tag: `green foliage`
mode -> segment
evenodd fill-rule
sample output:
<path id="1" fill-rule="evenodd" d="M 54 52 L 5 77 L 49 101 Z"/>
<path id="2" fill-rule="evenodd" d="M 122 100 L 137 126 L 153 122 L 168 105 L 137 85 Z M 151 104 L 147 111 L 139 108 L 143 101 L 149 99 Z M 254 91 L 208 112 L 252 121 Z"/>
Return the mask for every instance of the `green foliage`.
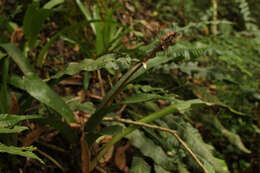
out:
<path id="1" fill-rule="evenodd" d="M 51 77 L 48 79 L 46 80 L 54 79 L 58 79 L 62 77 L 64 75 L 73 75 L 77 74 L 82 71 L 94 71 L 99 70 L 104 68 L 113 74 L 115 74 L 115 71 L 119 71 L 118 70 L 122 71 L 128 68 L 131 62 L 131 58 L 127 56 L 118 55 L 114 54 L 107 54 L 103 56 L 102 56 L 95 60 L 87 58 L 78 63 L 76 62 L 69 63 L 64 70 L 60 71 L 55 75 Z"/>
<path id="2" fill-rule="evenodd" d="M 26 76 L 22 79 L 16 78 L 16 80 L 20 82 L 12 81 L 17 83 L 16 84 L 12 83 L 17 87 L 26 90 L 29 94 L 43 103 L 49 106 L 55 110 L 69 123 L 69 122 L 73 122 L 75 121 L 73 112 L 71 110 L 59 96 L 45 83 L 34 73 L 28 61 L 23 55 L 19 49 L 15 45 L 11 44 L 3 44 L 5 45 L 1 45 L 8 53 L 18 65 L 25 75 Z"/>
<path id="3" fill-rule="evenodd" d="M 121 25 L 114 20 L 114 18 L 113 14 L 116 8 L 119 4 L 115 4 L 113 8 L 106 9 L 105 11 L 104 18 L 102 18 L 100 10 L 98 6 L 94 5 L 92 9 L 92 15 L 91 13 L 84 5 L 80 0 L 76 0 L 76 2 L 79 7 L 81 11 L 84 15 L 86 19 L 87 20 L 91 21 L 92 20 L 97 20 L 97 22 L 92 23 L 91 26 L 92 30 L 96 37 L 95 42 L 96 51 L 97 56 L 99 56 L 107 52 L 115 51 L 113 50 L 120 47 L 122 47 L 119 41 L 121 40 L 122 36 L 128 33 L 130 31 L 125 30 L 124 32 L 125 27 Z"/>
<path id="4" fill-rule="evenodd" d="M 175 167 L 174 162 L 175 164 L 175 159 L 168 156 L 167 155 L 160 146 L 156 145 L 152 140 L 147 137 L 139 130 L 135 130 L 135 131 L 128 135 L 127 137 L 130 141 L 132 145 L 139 149 L 142 153 L 144 155 L 153 159 L 154 162 L 162 167 L 167 170 L 174 170 Z M 157 152 L 154 152 L 155 151 Z"/>
<path id="5" fill-rule="evenodd" d="M 8 153 L 13 155 L 17 155 L 25 157 L 30 158 L 36 159 L 42 163 L 44 163 L 39 157 L 32 152 L 33 151 L 37 148 L 31 147 L 33 146 L 27 147 L 22 147 L 8 146 L 4 144 L 0 143 L 0 152 L 3 153 Z"/>
<path id="6" fill-rule="evenodd" d="M 103 123 L 102 119 L 106 116 L 116 116 L 118 106 L 126 105 L 123 116 L 142 123 L 149 123 L 174 130 L 198 158 L 210 173 L 225 173 L 238 171 L 241 167 L 248 169 L 253 158 L 247 155 L 255 150 L 255 137 L 259 131 L 257 118 L 259 106 L 260 94 L 259 85 L 260 75 L 259 45 L 260 33 L 249 9 L 249 0 L 218 1 L 218 21 L 211 21 L 212 13 L 210 1 L 189 1 L 169 0 L 153 1 L 156 8 L 153 17 L 158 16 L 161 20 L 172 24 L 172 28 L 164 32 L 175 31 L 183 37 L 166 51 L 160 52 L 143 64 L 140 57 L 144 57 L 153 51 L 160 43 L 157 38 L 149 44 L 131 50 L 131 55 L 123 52 L 123 45 L 120 41 L 122 37 L 129 33 L 130 29 L 117 22 L 115 15 L 118 6 L 123 4 L 113 2 L 113 7 L 107 2 L 87 6 L 79 0 L 75 2 L 77 10 L 83 14 L 86 20 L 75 18 L 71 26 L 59 26 L 56 31 L 49 33 L 48 28 L 44 31 L 46 19 L 57 11 L 56 7 L 61 7 L 59 12 L 63 15 L 62 6 L 66 2 L 62 0 L 52 0 L 42 4 L 35 2 L 22 6 L 24 17 L 19 24 L 14 23 L 14 16 L 19 13 L 19 7 L 8 17 L 0 17 L 0 29 L 4 30 L 0 42 L 6 43 L 12 32 L 22 24 L 25 40 L 19 40 L 19 47 L 9 43 L 0 45 L 6 52 L 0 52 L 1 77 L 0 100 L 0 135 L 16 135 L 21 132 L 26 133 L 28 127 L 20 123 L 25 120 L 38 119 L 39 123 L 54 127 L 71 144 L 79 142 L 79 134 L 69 125 L 76 122 L 74 112 L 78 111 L 85 115 L 91 115 L 87 122 L 81 122 L 81 133 L 87 133 L 86 139 L 92 152 L 92 144 L 98 141 L 98 137 L 108 135 L 115 135 L 100 151 L 95 158 L 91 159 L 91 171 L 95 167 L 99 159 L 117 142 L 126 136 L 137 150 L 132 160 L 130 172 L 154 172 L 158 173 L 200 171 L 201 169 L 186 150 L 179 142 L 174 135 L 145 127 L 141 127 L 133 125 L 125 126 L 119 123 Z M 100 102 L 89 98 L 83 102 L 81 97 L 69 96 L 62 98 L 50 87 L 53 82 L 84 73 L 82 85 L 85 91 L 96 91 L 94 73 L 100 70 L 104 73 L 104 80 L 118 81 Z M 77 63 L 66 60 L 67 66 L 59 68 L 57 74 L 45 75 L 42 69 L 34 68 L 35 63 L 39 68 L 48 64 L 51 59 L 48 52 L 58 39 L 62 39 L 71 45 L 79 45 L 80 49 L 76 51 Z M 0 151 L 43 161 L 32 152 L 36 148 L 28 147 L 16 147 L 16 144 L 10 144 L 3 138 L 0 144 Z M 11 104 L 11 91 L 16 95 L 20 109 L 17 115 L 8 114 Z M 209 25 L 216 25 L 220 30 L 212 39 L 208 31 Z M 88 37 L 85 42 L 75 39 L 84 36 L 75 36 L 74 30 L 84 31 Z M 38 36 L 43 31 L 51 35 L 45 44 L 41 43 Z M 58 113 L 61 117 L 47 116 L 22 115 L 31 111 L 32 106 L 35 113 L 52 115 Z M 234 155 L 231 166 L 223 158 L 230 160 L 231 155 Z M 233 160 L 245 155 L 241 161 Z M 148 158 L 150 166 L 142 156 Z M 23 72 L 23 78 L 17 67 Z M 52 19 L 58 19 L 53 14 Z M 119 80 L 118 74 L 123 74 Z M 44 76 L 44 81 L 38 76 Z M 138 66 L 142 67 L 136 70 Z"/>
<path id="7" fill-rule="evenodd" d="M 39 8 L 39 3 L 35 2 L 31 4 L 30 4 L 27 9 L 24 18 L 23 25 L 23 29 L 26 39 L 27 39 L 29 48 L 32 49 L 36 47 L 37 46 L 36 42 L 37 38 L 37 36 L 42 28 L 42 26 L 46 18 L 50 15 L 50 11 L 46 9 Z"/>
<path id="8" fill-rule="evenodd" d="M 4 114 L 0 114 L 0 127 L 3 128 L 8 127 L 12 127 L 21 121 L 31 119 L 35 119 L 42 118 L 42 116 L 34 115 L 18 115 Z"/>
<path id="9" fill-rule="evenodd" d="M 151 169 L 151 168 L 148 163 L 147 163 L 140 157 L 133 157 L 133 159 L 131 165 L 130 173 L 150 173 Z"/>
<path id="10" fill-rule="evenodd" d="M 42 118 L 42 116 L 34 115 L 16 115 L 4 114 L 0 114 L 0 134 L 4 134 L 19 133 L 23 131 L 29 129 L 27 128 L 29 127 L 16 125 L 17 124 L 22 121 L 32 119 L 38 119 Z M 36 150 L 36 148 L 31 146 L 27 147 L 20 147 L 12 146 L 8 146 L 0 142 L 0 152 L 3 153 L 8 153 L 13 155 L 17 155 L 25 157 L 32 158 L 39 160 L 41 163 L 45 163 L 39 157 L 32 152 L 32 151 Z"/>
<path id="11" fill-rule="evenodd" d="M 237 1 L 235 2 L 239 4 L 240 12 L 243 17 L 244 23 L 245 21 L 245 26 L 247 30 L 257 30 L 257 26 L 253 23 L 254 21 L 255 20 L 251 17 L 251 13 L 249 7 L 249 6 L 246 0 L 236 0 Z"/>

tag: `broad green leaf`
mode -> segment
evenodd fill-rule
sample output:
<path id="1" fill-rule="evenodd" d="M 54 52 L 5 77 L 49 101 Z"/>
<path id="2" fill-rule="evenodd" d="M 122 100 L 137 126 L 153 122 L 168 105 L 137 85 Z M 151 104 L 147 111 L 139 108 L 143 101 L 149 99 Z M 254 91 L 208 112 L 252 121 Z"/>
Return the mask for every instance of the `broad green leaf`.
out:
<path id="1" fill-rule="evenodd" d="M 249 154 L 252 152 L 246 148 L 241 139 L 239 135 L 230 131 L 224 127 L 216 116 L 208 115 L 201 115 L 201 119 L 207 122 L 207 124 L 211 124 L 225 136 L 229 141 L 229 142 L 235 146 L 240 150 L 248 154 Z"/>
<path id="2" fill-rule="evenodd" d="M 39 8 L 39 3 L 35 2 L 33 2 L 33 3 L 29 5 L 26 11 L 23 23 L 23 29 L 25 36 L 29 43 L 30 48 L 32 49 L 37 39 L 37 35 L 40 31 L 45 20 L 50 14 L 50 11 L 46 9 L 43 9 Z"/>
<path id="3" fill-rule="evenodd" d="M 22 126 L 15 126 L 12 128 L 4 128 L 0 127 L 0 134 L 3 133 L 19 133 L 23 131 L 28 129 L 28 127 Z"/>
<path id="4" fill-rule="evenodd" d="M 134 156 L 132 161 L 131 166 L 129 173 L 149 173 L 151 172 L 151 168 L 149 164 L 144 160 L 140 157 L 138 157 Z"/>
<path id="5" fill-rule="evenodd" d="M 117 69 L 115 69 L 116 71 L 119 67 L 117 66 L 124 65 L 127 67 L 130 63 L 132 58 L 128 57 L 119 57 L 115 54 L 107 54 L 103 56 L 102 56 L 95 60 L 93 59 L 87 59 L 87 58 L 78 63 L 77 62 L 69 63 L 67 67 L 63 70 L 59 72 L 54 76 L 46 80 L 55 79 L 57 79 L 61 77 L 66 74 L 67 75 L 73 75 L 77 74 L 81 71 L 95 71 L 100 69 L 105 68 L 111 63 L 115 65 Z"/>
<path id="6" fill-rule="evenodd" d="M 155 173 L 171 173 L 171 172 L 167 170 L 156 164 L 154 164 Z M 180 171 L 179 173 L 181 173 Z"/>
<path id="7" fill-rule="evenodd" d="M 9 44 L 11 43 L 7 44 L 1 44 L 0 46 L 4 48 L 7 52 L 10 57 L 12 58 L 22 71 L 24 74 L 24 75 L 28 76 L 33 74 L 33 70 L 30 64 L 28 59 L 25 57 L 24 56 L 19 48 L 13 44 Z"/>
<path id="8" fill-rule="evenodd" d="M 66 97 L 65 101 L 73 111 L 82 111 L 86 113 L 91 114 L 95 113 L 96 108 L 95 107 L 93 103 L 92 102 L 88 102 L 80 103 L 81 101 L 81 99 L 79 98 Z"/>
<path id="9" fill-rule="evenodd" d="M 145 93 L 151 92 L 162 93 L 166 93 L 164 89 L 162 88 L 153 87 L 149 85 L 142 85 L 137 84 L 133 85 L 134 89 L 138 91 L 141 91 Z"/>
<path id="10" fill-rule="evenodd" d="M 169 56 L 164 56 L 161 54 L 157 54 L 159 55 L 154 58 L 150 59 L 146 64 L 147 65 L 146 69 L 143 67 L 142 67 L 136 72 L 132 75 L 136 68 L 139 64 L 134 67 L 125 74 L 107 94 L 102 101 L 97 110 L 98 113 L 101 110 L 98 110 L 102 108 L 107 105 L 104 105 L 112 101 L 121 90 L 128 84 L 135 79 L 143 74 L 148 70 L 154 67 L 158 66 L 171 60 L 173 60 L 177 58 L 178 57 L 180 57 L 181 53 L 180 54 L 176 54 L 176 56 L 172 56 L 175 54 L 167 55 Z M 94 130 L 98 125 L 102 119 L 105 115 L 106 114 L 99 114 L 100 117 L 92 116 L 85 125 L 88 126 L 94 127 L 94 128 L 90 130 Z M 125 80 L 128 80 L 124 86 L 121 86 L 124 84 Z M 197 53 L 196 56 L 201 54 Z"/>
<path id="11" fill-rule="evenodd" d="M 203 87 L 196 86 L 192 86 L 193 91 L 195 95 L 196 95 L 201 99 L 206 100 L 219 106 L 223 107 L 227 109 L 231 112 L 238 115 L 245 115 L 245 113 L 240 112 L 225 104 L 221 102 L 218 98 L 219 97 L 213 96 L 215 95 L 210 94 L 207 92 L 207 88 Z"/>
<path id="12" fill-rule="evenodd" d="M 222 60 L 228 63 L 228 65 L 232 66 L 236 66 L 244 73 L 251 77 L 252 77 L 253 74 L 249 71 L 248 72 L 247 67 L 243 59 L 243 58 L 240 57 L 233 53 L 231 53 L 231 54 L 219 56 L 218 58 L 221 60 Z"/>
<path id="13" fill-rule="evenodd" d="M 11 127 L 15 125 L 21 121 L 25 120 L 34 119 L 38 119 L 43 118 L 42 116 L 38 115 L 20 115 L 4 114 L 0 114 L 0 128 L 9 127 Z"/>
<path id="14" fill-rule="evenodd" d="M 29 158 L 32 158 L 37 160 L 44 164 L 43 160 L 41 159 L 31 151 L 35 150 L 37 149 L 31 146 L 27 147 L 22 147 L 8 146 L 2 143 L 0 143 L 0 152 L 5 153 L 11 154 L 13 155 L 17 155 Z"/>
<path id="15" fill-rule="evenodd" d="M 191 108 L 192 105 L 197 104 L 205 104 L 209 106 L 213 104 L 211 104 L 197 99 L 193 100 L 185 101 L 179 101 L 173 104 L 151 114 L 150 114 L 139 120 L 139 122 L 148 123 L 168 115 L 172 113 L 175 113 L 179 111 L 184 111 Z M 115 135 L 111 141 L 107 143 L 94 160 L 93 162 L 94 166 L 98 160 L 103 157 L 103 156 L 113 145 L 124 137 L 136 130 L 136 129 L 140 127 L 134 126 L 129 126 L 122 131 L 122 133 Z M 86 131 L 93 131 L 99 122 L 102 121 L 103 115 L 104 117 L 105 112 L 109 111 L 109 107 L 111 110 L 112 106 L 108 107 L 106 107 L 95 112 L 97 113 L 91 116 L 96 118 L 89 119 L 86 124 Z"/>
<path id="16" fill-rule="evenodd" d="M 203 164 L 209 173 L 216 173 L 214 166 L 207 161 L 206 159 L 200 158 L 201 159 Z M 217 162 L 217 159 L 215 159 L 215 162 Z M 229 170 L 224 170 L 227 171 Z M 224 162 L 225 164 L 225 161 Z"/>
<path id="17" fill-rule="evenodd" d="M 134 103 L 145 102 L 153 100 L 165 100 L 174 101 L 174 98 L 173 98 L 169 96 L 161 96 L 157 94 L 153 94 L 141 93 L 142 94 L 138 94 L 126 99 L 127 100 L 125 100 L 119 103 L 122 104 L 130 104 Z"/>
<path id="18" fill-rule="evenodd" d="M 44 4 L 43 8 L 46 9 L 51 9 L 58 5 L 62 4 L 63 2 L 64 4 L 64 0 L 50 0 L 50 1 L 45 4 Z"/>
<path id="19" fill-rule="evenodd" d="M 37 76 L 35 75 L 36 76 L 31 76 L 25 77 L 23 78 L 25 89 L 29 94 L 41 102 L 47 105 L 56 111 L 65 119 L 67 123 L 75 122 L 74 114 L 67 104 L 63 101 L 61 97 L 56 94 L 51 88 Z"/>
<path id="20" fill-rule="evenodd" d="M 125 79 L 126 80 L 128 78 L 138 65 L 137 65 L 134 67 L 125 74 L 107 94 L 99 106 L 96 113 L 93 115 L 91 117 L 87 122 L 85 126 L 90 128 L 87 129 L 90 130 L 95 130 L 95 129 L 105 115 L 100 113 L 101 112 L 100 108 L 102 108 L 106 102 L 110 99 L 111 101 L 116 96 L 115 91 L 119 90 L 118 91 L 122 90 L 124 87 L 125 86 L 121 86 Z M 161 57 L 159 58 L 154 58 L 151 60 L 147 62 L 147 67 L 149 70 L 152 66 L 153 64 L 153 67 L 162 63 L 165 62 L 169 61 L 171 59 L 175 59 L 173 58 L 169 58 L 167 59 L 166 57 L 162 58 Z M 145 72 L 144 68 L 142 67 L 136 74 L 129 79 L 131 81 L 132 77 L 134 79 L 136 78 Z M 89 127 L 93 127 L 94 128 L 91 128 Z M 120 92 L 116 93 L 118 94 Z M 152 61 L 152 65 L 151 63 Z M 154 60 L 155 59 L 157 60 Z M 142 72 L 139 72 L 140 71 Z"/>
<path id="21" fill-rule="evenodd" d="M 191 150 L 198 156 L 204 160 L 206 164 L 211 164 L 209 165 L 204 165 L 207 166 L 209 169 L 210 165 L 211 165 L 217 173 L 229 173 L 227 166 L 226 164 L 223 168 L 223 164 L 219 164 L 218 158 L 215 157 L 212 152 L 214 148 L 210 145 L 205 143 L 202 138 L 200 134 L 197 129 L 193 128 L 190 124 L 186 123 L 183 122 L 182 125 L 184 126 L 181 133 L 184 140 Z M 193 158 L 192 161 L 194 162 Z M 192 158 L 188 159 L 191 160 L 191 159 Z"/>
<path id="22" fill-rule="evenodd" d="M 151 139 L 145 136 L 143 132 L 139 130 L 136 130 L 130 134 L 125 137 L 128 138 L 133 146 L 139 149 L 146 157 L 150 157 L 155 163 L 163 167 L 164 169 L 169 170 L 173 170 L 175 166 L 175 159 L 167 156 L 167 155 L 160 146 L 156 145 Z"/>
<path id="23" fill-rule="evenodd" d="M 187 169 L 185 165 L 185 164 L 180 161 L 178 161 L 178 173 L 190 173 Z"/>
<path id="24" fill-rule="evenodd" d="M 194 100 L 182 101 L 184 100 L 179 100 L 177 101 L 173 104 L 161 110 L 151 114 L 148 116 L 147 116 L 140 120 L 140 122 L 145 122 L 145 123 L 153 121 L 169 114 L 175 112 L 183 112 L 190 109 L 192 105 L 205 105 L 210 106 L 214 105 L 214 104 L 197 99 L 192 99 Z"/>
<path id="25" fill-rule="evenodd" d="M 122 126 L 118 125 L 111 125 L 106 127 L 105 127 L 100 130 L 99 133 L 99 134 L 104 135 L 112 135 L 110 136 L 115 135 L 121 133 L 123 129 Z"/>
<path id="26" fill-rule="evenodd" d="M 69 106 L 65 104 L 65 103 L 60 96 L 59 96 L 44 82 L 34 73 L 30 64 L 29 63 L 28 59 L 25 58 L 19 48 L 12 44 L 3 44 L 5 45 L 1 45 L 13 59 L 23 72 L 25 76 L 22 80 L 21 78 L 19 84 L 21 84 L 22 85 L 17 87 L 24 89 L 32 96 L 41 102 L 47 105 L 59 113 L 68 123 L 71 122 L 75 122 L 74 114 L 73 113 Z"/>

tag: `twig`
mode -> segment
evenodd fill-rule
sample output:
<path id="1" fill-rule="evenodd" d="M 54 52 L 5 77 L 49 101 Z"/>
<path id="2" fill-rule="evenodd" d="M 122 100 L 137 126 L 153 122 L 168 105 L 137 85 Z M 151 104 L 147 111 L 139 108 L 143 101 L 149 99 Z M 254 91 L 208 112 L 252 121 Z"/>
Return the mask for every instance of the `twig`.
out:
<path id="1" fill-rule="evenodd" d="M 97 170 L 101 173 L 108 173 L 102 168 L 97 166 L 96 169 Z"/>
<path id="2" fill-rule="evenodd" d="M 121 117 L 120 116 L 127 106 L 127 104 L 124 104 L 116 114 L 117 117 Z"/>
<path id="3" fill-rule="evenodd" d="M 38 149 L 36 151 L 40 153 L 42 155 L 48 159 L 52 162 L 64 172 L 66 172 L 66 169 L 59 163 L 53 158 L 51 156 L 44 152 Z"/>
<path id="4" fill-rule="evenodd" d="M 37 142 L 36 140 L 36 143 L 40 143 L 39 144 L 54 150 L 57 151 L 65 153 L 67 153 L 69 152 L 64 149 L 60 147 L 50 144 L 48 144 L 38 140 Z"/>
<path id="5" fill-rule="evenodd" d="M 101 96 L 97 95 L 90 92 L 88 92 L 87 95 L 88 96 L 95 99 L 102 100 L 104 98 Z"/>
<path id="6" fill-rule="evenodd" d="M 102 98 L 103 97 L 105 96 L 105 90 L 104 89 L 102 76 L 100 70 L 97 70 L 97 73 L 100 86 Z"/>
<path id="7" fill-rule="evenodd" d="M 153 49 L 153 51 L 147 56 L 146 56 L 140 64 L 136 66 L 134 70 L 129 74 L 119 86 L 105 102 L 101 105 L 100 109 L 102 109 L 109 105 L 109 104 L 112 100 L 118 93 L 122 88 L 135 73 L 142 67 L 146 68 L 146 62 L 150 59 L 155 56 L 157 52 L 164 50 L 167 50 L 168 46 L 169 46 L 174 43 L 175 43 L 177 38 L 178 38 L 178 34 L 175 32 L 170 32 L 162 38 L 160 40 L 160 45 Z"/>
<path id="8" fill-rule="evenodd" d="M 206 168 L 200 161 L 197 157 L 187 145 L 184 141 L 180 138 L 175 130 L 173 130 L 166 128 L 161 127 L 156 125 L 152 125 L 147 123 L 140 122 L 124 119 L 118 117 L 114 118 L 106 117 L 102 119 L 105 121 L 116 121 L 129 124 L 145 127 L 146 127 L 163 131 L 170 133 L 176 137 L 176 138 L 183 146 L 193 158 L 203 170 L 205 173 L 209 173 Z"/>

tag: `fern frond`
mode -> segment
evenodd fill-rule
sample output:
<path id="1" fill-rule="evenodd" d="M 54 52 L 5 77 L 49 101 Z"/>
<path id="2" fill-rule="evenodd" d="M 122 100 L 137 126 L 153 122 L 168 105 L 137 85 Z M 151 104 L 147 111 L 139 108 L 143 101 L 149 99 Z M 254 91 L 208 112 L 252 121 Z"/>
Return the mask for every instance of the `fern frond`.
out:
<path id="1" fill-rule="evenodd" d="M 168 56 L 178 57 L 182 57 L 185 60 L 189 60 L 197 58 L 202 55 L 204 54 L 204 52 L 208 49 L 206 48 L 178 48 L 170 47 L 168 52 Z"/>
<path id="2" fill-rule="evenodd" d="M 245 22 L 245 26 L 247 30 L 255 30 L 255 28 L 257 28 L 255 24 L 254 23 L 253 24 L 254 20 L 251 16 L 251 12 L 250 11 L 249 6 L 246 0 L 236 0 L 236 3 L 240 4 L 239 5 L 241 15 L 242 14 L 244 22 Z"/>

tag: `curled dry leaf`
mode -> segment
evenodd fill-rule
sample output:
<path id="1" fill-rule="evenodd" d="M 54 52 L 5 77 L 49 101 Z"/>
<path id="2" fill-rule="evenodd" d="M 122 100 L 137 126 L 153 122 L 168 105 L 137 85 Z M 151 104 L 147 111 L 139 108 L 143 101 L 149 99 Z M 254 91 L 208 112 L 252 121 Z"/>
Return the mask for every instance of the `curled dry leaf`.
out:
<path id="1" fill-rule="evenodd" d="M 128 173 L 127 161 L 126 154 L 127 153 L 125 153 L 127 149 L 129 149 L 131 145 L 130 145 L 129 141 L 125 146 L 121 146 L 117 148 L 115 155 L 115 163 L 118 168 L 122 171 L 126 173 Z"/>

